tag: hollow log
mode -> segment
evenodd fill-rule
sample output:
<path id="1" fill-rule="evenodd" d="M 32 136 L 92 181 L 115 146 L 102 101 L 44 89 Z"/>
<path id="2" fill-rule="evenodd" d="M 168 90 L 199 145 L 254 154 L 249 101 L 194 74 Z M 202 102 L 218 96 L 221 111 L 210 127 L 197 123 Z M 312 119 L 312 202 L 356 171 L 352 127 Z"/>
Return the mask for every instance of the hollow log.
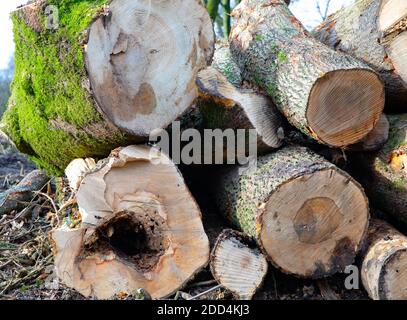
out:
<path id="1" fill-rule="evenodd" d="M 348 53 L 364 61 L 377 71 L 385 83 L 386 91 L 386 109 L 390 111 L 399 111 L 406 110 L 407 100 L 407 62 L 406 58 L 407 52 L 407 5 L 405 0 L 363 0 L 357 2 L 353 5 L 343 9 L 330 16 L 313 32 L 318 40 L 339 51 Z"/>
<path id="2" fill-rule="evenodd" d="M 200 210 L 187 188 L 181 175 L 177 168 L 168 157 L 145 146 L 130 146 L 112 151 L 110 157 L 100 162 L 84 178 L 77 193 L 77 200 L 82 220 L 80 227 L 76 229 L 69 229 L 66 225 L 51 232 L 54 250 L 56 271 L 59 278 L 68 286 L 74 288 L 82 294 L 103 299 L 109 298 L 120 292 L 130 293 L 140 288 L 146 290 L 154 299 L 167 297 L 179 289 L 197 272 L 209 262 L 209 242 L 202 225 Z"/>
<path id="3" fill-rule="evenodd" d="M 253 239 L 242 233 L 230 229 L 226 229 L 218 236 L 210 257 L 210 266 L 212 274 L 219 284 L 231 291 L 238 299 L 247 300 L 252 298 L 256 291 L 261 285 L 267 273 L 268 267 L 267 260 L 261 252 L 256 243 Z"/>
<path id="4" fill-rule="evenodd" d="M 92 158 L 88 158 L 84 159 L 75 159 L 69 163 L 65 170 L 65 175 L 67 178 L 70 187 L 72 191 L 77 191 L 79 188 L 81 182 L 86 174 L 90 171 L 96 166 L 96 161 Z"/>
<path id="5" fill-rule="evenodd" d="M 242 174 L 239 167 L 229 167 L 217 174 L 218 180 L 214 180 L 214 194 L 219 208 L 233 223 L 245 233 L 256 238 L 260 246 L 271 262 L 284 272 L 302 277 L 319 278 L 341 271 L 352 262 L 367 228 L 369 213 L 368 201 L 361 186 L 346 173 L 316 154 L 305 148 L 296 146 L 290 146 L 258 159 L 257 168 Z"/>
<path id="6" fill-rule="evenodd" d="M 284 131 L 282 125 L 282 118 L 280 113 L 275 107 L 270 98 L 260 93 L 258 89 L 252 88 L 244 88 L 240 70 L 233 60 L 228 46 L 224 44 L 218 44 L 216 48 L 213 61 L 212 66 L 199 72 L 197 79 L 197 85 L 200 92 L 200 97 L 198 105 L 203 119 L 203 127 L 211 129 L 252 129 L 256 130 L 258 143 L 257 149 L 261 153 L 281 146 L 284 136 Z"/>
<path id="7" fill-rule="evenodd" d="M 355 154 L 351 163 L 355 174 L 363 185 L 374 206 L 395 218 L 400 223 L 407 227 L 407 115 L 402 114 L 398 115 L 387 115 L 390 124 L 389 137 L 388 141 L 380 151 L 371 153 Z"/>
<path id="8" fill-rule="evenodd" d="M 370 222 L 367 239 L 367 246 L 362 255 L 363 259 L 361 271 L 361 276 L 363 284 L 371 299 L 378 300 L 407 300 L 407 237 L 400 233 L 390 225 L 382 220 L 375 219 Z"/>
<path id="9" fill-rule="evenodd" d="M 173 1 L 145 0 L 51 1 L 40 0 L 19 9 L 12 14 L 16 47 L 15 74 L 9 108 L 3 121 L 3 129 L 21 150 L 31 155 L 37 163 L 48 168 L 54 173 L 61 173 L 69 162 L 76 158 L 94 157 L 99 158 L 107 156 L 112 148 L 146 140 L 153 129 L 165 128 L 190 110 L 197 96 L 195 81 L 197 72 L 210 63 L 214 48 L 214 32 L 209 15 L 199 0 L 177 0 Z M 58 18 L 56 25 L 51 18 Z"/>
<path id="10" fill-rule="evenodd" d="M 283 0 L 242 0 L 232 13 L 235 20 L 235 24 L 230 37 L 230 49 L 233 57 L 243 72 L 243 77 L 262 88 L 272 97 L 275 104 L 295 127 L 322 143 L 335 147 L 342 147 L 358 142 L 372 130 L 379 119 L 384 106 L 384 86 L 378 75 L 366 64 L 348 55 L 336 52 L 317 41 L 305 31 L 301 24 L 292 14 Z"/>

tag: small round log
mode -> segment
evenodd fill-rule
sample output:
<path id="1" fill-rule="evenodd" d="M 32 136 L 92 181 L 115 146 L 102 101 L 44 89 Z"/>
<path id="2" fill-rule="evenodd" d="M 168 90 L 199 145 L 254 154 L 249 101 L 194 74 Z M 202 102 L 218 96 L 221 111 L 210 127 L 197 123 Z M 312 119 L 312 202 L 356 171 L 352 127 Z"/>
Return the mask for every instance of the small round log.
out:
<path id="1" fill-rule="evenodd" d="M 231 291 L 237 298 L 245 300 L 252 298 L 256 291 L 261 285 L 267 273 L 268 267 L 266 259 L 257 246 L 256 242 L 251 238 L 244 234 L 230 229 L 225 229 L 218 237 L 211 253 L 210 262 L 210 266 L 212 274 L 219 284 Z"/>
<path id="2" fill-rule="evenodd" d="M 68 286 L 74 288 L 84 295 L 107 299 L 121 292 L 131 293 L 140 288 L 146 290 L 154 299 L 167 297 L 179 289 L 197 272 L 209 262 L 209 242 L 202 225 L 200 210 L 187 188 L 181 175 L 177 168 L 168 157 L 151 148 L 143 146 L 131 146 L 121 149 L 114 150 L 109 158 L 98 163 L 96 167 L 84 177 L 77 194 L 77 200 L 82 218 L 81 226 L 77 229 L 70 229 L 65 226 L 53 231 L 50 235 L 54 245 L 55 264 L 58 277 Z"/>

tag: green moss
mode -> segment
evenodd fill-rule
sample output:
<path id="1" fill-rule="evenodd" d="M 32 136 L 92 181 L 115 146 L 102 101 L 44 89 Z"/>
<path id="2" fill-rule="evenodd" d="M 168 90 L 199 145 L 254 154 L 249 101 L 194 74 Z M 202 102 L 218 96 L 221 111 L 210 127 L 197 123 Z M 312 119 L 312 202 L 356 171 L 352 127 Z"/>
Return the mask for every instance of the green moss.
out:
<path id="1" fill-rule="evenodd" d="M 264 36 L 260 34 L 257 34 L 255 38 L 257 42 L 258 41 L 262 41 L 264 38 Z"/>
<path id="2" fill-rule="evenodd" d="M 89 130 L 85 130 L 86 126 L 98 124 L 105 125 L 104 120 L 94 107 L 92 98 L 83 85 L 86 75 L 84 64 L 83 49 L 81 43 L 86 29 L 99 10 L 109 0 L 51 0 L 47 3 L 57 6 L 59 14 L 59 28 L 55 30 L 45 30 L 45 18 L 42 14 L 40 20 L 42 29 L 39 33 L 26 23 L 21 14 L 17 12 L 12 15 L 16 47 L 15 56 L 15 76 L 12 86 L 12 102 L 3 119 L 3 127 L 6 132 L 22 152 L 26 153 L 41 167 L 46 169 L 53 174 L 59 175 L 71 160 L 78 157 L 102 157 L 107 155 L 111 149 L 127 142 L 128 138 L 118 132 L 108 135 L 92 134 Z M 71 130 L 53 127 L 50 123 L 51 119 L 67 125 Z"/>
<path id="3" fill-rule="evenodd" d="M 287 61 L 288 60 L 287 56 L 284 52 L 280 51 L 279 53 L 278 51 L 277 57 L 278 61 L 283 63 Z"/>
<path id="4" fill-rule="evenodd" d="M 274 85 L 272 83 L 269 83 L 268 87 L 267 85 L 267 93 L 272 97 L 273 97 L 275 90 Z"/>
<path id="5" fill-rule="evenodd" d="M 230 62 L 228 62 L 225 66 L 222 72 L 229 82 L 234 83 L 236 82 L 235 70 L 233 64 Z"/>
<path id="6" fill-rule="evenodd" d="M 396 180 L 395 180 L 392 185 L 395 190 L 400 191 L 407 191 L 407 180 L 404 178 L 400 178 Z"/>

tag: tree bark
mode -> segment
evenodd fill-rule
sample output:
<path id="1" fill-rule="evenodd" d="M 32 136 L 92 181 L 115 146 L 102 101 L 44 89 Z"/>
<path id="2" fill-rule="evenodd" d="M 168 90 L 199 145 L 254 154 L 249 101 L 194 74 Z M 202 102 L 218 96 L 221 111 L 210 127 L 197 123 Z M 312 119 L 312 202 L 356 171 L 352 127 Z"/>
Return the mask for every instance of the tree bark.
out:
<path id="1" fill-rule="evenodd" d="M 125 148 L 114 150 L 108 159 L 101 161 L 83 179 L 77 194 L 77 200 L 82 220 L 80 227 L 76 229 L 69 229 L 66 225 L 51 232 L 51 238 L 53 243 L 57 276 L 68 286 L 74 288 L 84 295 L 104 299 L 109 298 L 120 292 L 131 293 L 140 288 L 146 290 L 154 299 L 167 297 L 180 288 L 203 267 L 209 262 L 209 242 L 202 225 L 200 210 L 187 188 L 181 175 L 177 168 L 168 157 L 151 148 L 143 146 L 130 146 Z"/>
<path id="2" fill-rule="evenodd" d="M 238 299 L 246 300 L 251 299 L 257 290 L 262 284 L 267 273 L 268 267 L 267 260 L 261 252 L 253 239 L 244 234 L 230 229 L 225 229 L 219 236 L 212 251 L 210 259 L 210 266 L 212 274 L 219 284 L 231 291 Z"/>
<path id="3" fill-rule="evenodd" d="M 269 155 L 259 158 L 256 169 L 241 175 L 240 167 L 229 167 L 216 174 L 219 178 L 214 180 L 214 192 L 217 203 L 222 212 L 239 228 L 247 234 L 256 238 L 260 246 L 273 264 L 285 272 L 303 277 L 320 278 L 341 271 L 352 262 L 367 228 L 369 214 L 368 201 L 360 185 L 347 174 L 322 158 L 305 148 L 294 146 L 290 146 Z"/>
<path id="4" fill-rule="evenodd" d="M 300 23 L 291 13 L 283 0 L 244 0 L 231 12 L 236 22 L 230 35 L 230 46 L 233 57 L 244 72 L 243 76 L 265 90 L 273 99 L 276 105 L 294 126 L 315 139 L 330 146 L 341 147 L 358 142 L 372 130 L 379 119 L 384 105 L 384 92 L 383 83 L 368 65 L 348 55 L 338 53 L 315 40 L 305 30 Z"/>
<path id="5" fill-rule="evenodd" d="M 363 284 L 371 299 L 378 300 L 407 300 L 407 238 L 388 224 L 381 220 L 373 219 L 370 224 L 367 239 L 367 246 L 362 255 L 363 259 L 361 274 Z"/>
<path id="6" fill-rule="evenodd" d="M 149 1 L 114 0 L 82 1 L 46 1 L 41 0 L 13 12 L 13 17 L 16 45 L 16 69 L 9 109 L 6 113 L 4 121 L 5 132 L 9 135 L 19 148 L 23 149 L 36 159 L 38 164 L 48 167 L 59 174 L 72 159 L 87 157 L 104 157 L 115 147 L 146 140 L 153 129 L 165 128 L 190 110 L 197 96 L 195 81 L 196 73 L 210 63 L 214 48 L 214 32 L 209 15 L 199 0 Z M 44 21 L 48 21 L 49 4 L 55 4 L 51 12 L 59 14 L 59 23 L 53 31 Z"/>
<path id="7" fill-rule="evenodd" d="M 254 129 L 257 133 L 257 147 L 259 154 L 281 146 L 284 138 L 284 132 L 281 115 L 272 102 L 270 98 L 260 93 L 258 89 L 244 87 L 240 70 L 233 60 L 230 54 L 229 47 L 224 44 L 218 44 L 216 49 L 212 66 L 199 72 L 197 79 L 197 85 L 200 92 L 200 96 L 198 104 L 200 114 L 202 115 L 203 127 L 211 129 L 220 129 L 224 130 L 230 128 L 234 130 L 243 129 L 249 130 Z"/>
<path id="8" fill-rule="evenodd" d="M 386 107 L 389 111 L 400 111 L 406 109 L 407 97 L 407 63 L 405 57 L 407 53 L 407 6 L 404 0 L 363 0 L 356 3 L 352 6 L 340 10 L 326 19 L 314 32 L 316 38 L 336 50 L 348 53 L 364 61 L 377 71 L 385 83 L 387 96 Z"/>
<path id="9" fill-rule="evenodd" d="M 387 115 L 390 125 L 389 138 L 387 142 L 380 151 L 371 153 L 355 154 L 352 163 L 354 173 L 362 183 L 374 206 L 395 218 L 400 223 L 407 227 L 407 151 L 407 115 Z"/>
<path id="10" fill-rule="evenodd" d="M 0 216 L 3 216 L 4 214 L 8 214 L 14 211 L 20 210 L 26 207 L 28 202 L 32 200 L 35 195 L 35 192 L 41 191 L 47 184 L 50 180 L 50 179 L 45 172 L 38 170 L 34 170 L 24 177 L 17 185 L 12 187 L 8 190 L 4 192 L 0 193 Z"/>

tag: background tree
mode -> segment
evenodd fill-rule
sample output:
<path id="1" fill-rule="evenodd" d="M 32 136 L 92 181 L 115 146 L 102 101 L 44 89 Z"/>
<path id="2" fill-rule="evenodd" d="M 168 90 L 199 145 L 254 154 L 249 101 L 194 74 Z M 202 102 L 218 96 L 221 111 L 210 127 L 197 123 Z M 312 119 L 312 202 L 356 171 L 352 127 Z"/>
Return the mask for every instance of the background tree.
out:
<path id="1" fill-rule="evenodd" d="M 0 70 L 0 116 L 2 115 L 6 108 L 7 102 L 9 98 L 10 94 L 10 85 L 12 80 L 14 69 L 14 60 L 10 59 L 8 66 L 6 69 Z"/>

